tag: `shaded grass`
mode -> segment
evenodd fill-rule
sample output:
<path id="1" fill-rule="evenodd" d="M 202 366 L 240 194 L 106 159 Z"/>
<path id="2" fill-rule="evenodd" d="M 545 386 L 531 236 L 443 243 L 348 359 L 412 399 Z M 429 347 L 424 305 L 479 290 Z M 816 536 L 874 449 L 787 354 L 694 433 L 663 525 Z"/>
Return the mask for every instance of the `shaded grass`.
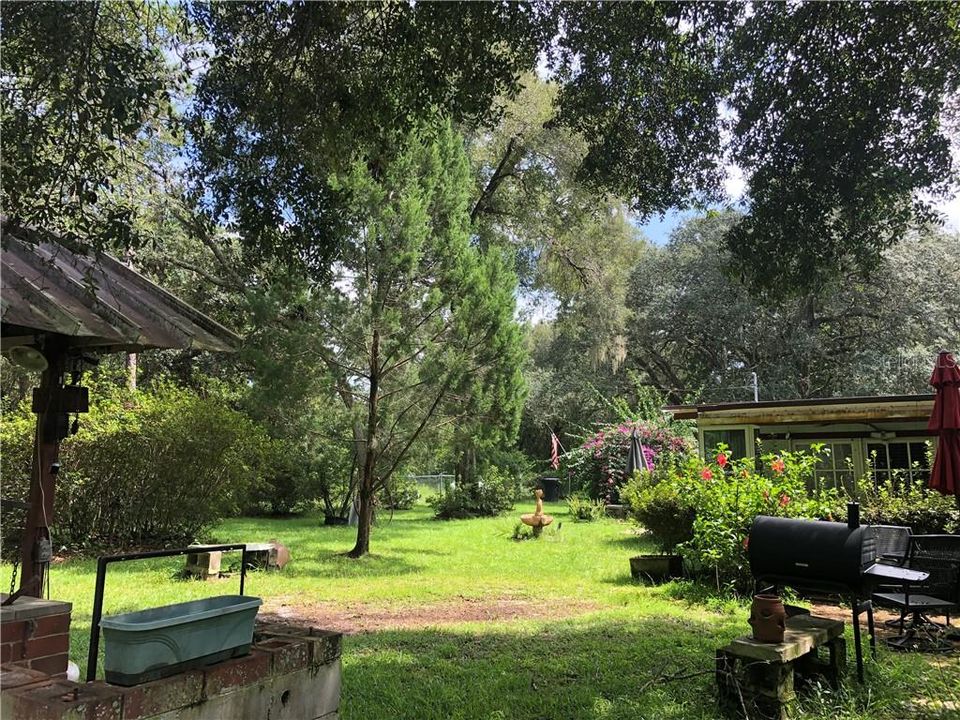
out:
<path id="1" fill-rule="evenodd" d="M 745 604 L 714 596 L 695 585 L 677 582 L 658 587 L 640 586 L 629 577 L 628 556 L 653 549 L 625 523 L 606 519 L 592 523 L 573 523 L 561 504 L 546 508 L 557 519 L 540 540 L 517 542 L 510 539 L 518 514 L 532 510 L 532 504 L 500 518 L 437 523 L 423 506 L 381 519 L 372 536 L 373 555 L 357 561 L 342 556 L 353 545 L 354 528 L 323 526 L 316 516 L 284 519 L 241 518 L 224 521 L 208 539 L 220 542 L 280 540 L 292 550 L 293 562 L 281 573 L 253 573 L 248 576 L 248 593 L 264 597 L 269 604 L 358 603 L 396 607 L 471 599 L 511 598 L 556 606 L 558 618 L 567 604 L 588 602 L 598 610 L 573 618 L 463 623 L 451 627 L 381 631 L 344 639 L 343 718 L 356 718 L 715 718 L 717 713 L 712 694 L 713 650 L 747 631 Z M 869 681 L 863 689 L 850 681 L 842 692 L 818 691 L 805 697 L 800 719 L 923 717 L 922 712 L 905 704 L 918 699 L 959 699 L 960 667 L 957 661 L 882 652 L 880 662 L 868 664 Z M 211 583 L 173 579 L 184 559 L 172 558 L 114 565 L 107 576 L 106 615 L 236 591 L 238 576 Z M 77 558 L 53 568 L 52 596 L 75 603 L 70 657 L 85 666 L 96 562 Z M 678 671 L 694 676 L 673 682 L 655 680 Z"/>

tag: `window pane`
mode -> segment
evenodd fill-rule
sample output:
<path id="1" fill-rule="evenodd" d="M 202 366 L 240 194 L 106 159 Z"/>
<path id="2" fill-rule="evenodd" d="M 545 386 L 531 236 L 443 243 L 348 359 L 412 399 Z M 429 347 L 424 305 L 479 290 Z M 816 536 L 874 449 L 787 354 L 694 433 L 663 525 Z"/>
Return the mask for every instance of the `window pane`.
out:
<path id="1" fill-rule="evenodd" d="M 923 469 L 929 468 L 929 461 L 927 449 L 927 443 L 923 442 L 910 443 L 910 457 L 912 465 L 916 465 Z"/>
<path id="2" fill-rule="evenodd" d="M 869 462 L 877 469 L 886 469 L 888 466 L 886 445 L 878 443 L 876 444 L 871 443 L 867 445 L 867 457 Z"/>
<path id="3" fill-rule="evenodd" d="M 908 469 L 910 466 L 910 460 L 908 452 L 908 447 L 907 443 L 897 442 L 887 444 L 889 459 L 889 467 L 893 469 Z"/>
<path id="4" fill-rule="evenodd" d="M 851 443 L 835 443 L 833 446 L 833 458 L 834 468 L 841 470 L 846 472 L 848 468 L 852 465 L 853 451 L 853 447 Z"/>
<path id="5" fill-rule="evenodd" d="M 727 445 L 731 454 L 734 458 L 742 458 L 746 456 L 746 430 L 716 430 L 704 431 L 704 454 L 708 455 L 712 453 L 718 445 L 722 443 Z"/>

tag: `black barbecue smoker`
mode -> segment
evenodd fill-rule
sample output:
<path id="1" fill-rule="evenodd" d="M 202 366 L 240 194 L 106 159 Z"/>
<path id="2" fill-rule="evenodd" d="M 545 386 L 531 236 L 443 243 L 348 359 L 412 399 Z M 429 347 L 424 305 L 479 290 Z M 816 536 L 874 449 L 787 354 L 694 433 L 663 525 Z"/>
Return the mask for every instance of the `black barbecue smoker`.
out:
<path id="1" fill-rule="evenodd" d="M 860 526 L 858 503 L 848 503 L 846 523 L 762 516 L 756 517 L 751 528 L 749 546 L 750 567 L 759 592 L 777 591 L 782 586 L 801 591 L 835 594 L 848 599 L 851 605 L 858 678 L 863 683 L 863 659 L 859 618 L 866 612 L 871 650 L 875 653 L 874 623 L 871 596 L 876 585 L 917 582 L 924 579 L 926 573 L 879 563 L 875 533 L 870 526 Z"/>

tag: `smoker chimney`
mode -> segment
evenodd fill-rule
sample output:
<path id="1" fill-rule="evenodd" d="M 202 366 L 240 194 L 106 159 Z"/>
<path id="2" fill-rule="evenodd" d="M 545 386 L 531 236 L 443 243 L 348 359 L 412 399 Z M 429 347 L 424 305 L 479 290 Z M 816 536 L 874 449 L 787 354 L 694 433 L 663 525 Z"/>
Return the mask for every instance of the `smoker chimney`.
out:
<path id="1" fill-rule="evenodd" d="M 847 522 L 848 528 L 853 529 L 860 527 L 860 507 L 858 502 L 847 502 Z"/>

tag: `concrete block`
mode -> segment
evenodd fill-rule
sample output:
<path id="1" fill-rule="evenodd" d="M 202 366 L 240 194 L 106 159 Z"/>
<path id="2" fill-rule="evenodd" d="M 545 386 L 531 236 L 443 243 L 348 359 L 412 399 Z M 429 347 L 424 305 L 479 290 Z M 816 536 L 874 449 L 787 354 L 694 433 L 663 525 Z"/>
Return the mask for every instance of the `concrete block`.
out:
<path id="1" fill-rule="evenodd" d="M 255 638 L 258 643 L 273 638 L 296 638 L 307 642 L 310 648 L 310 665 L 321 665 L 331 662 L 341 656 L 342 646 L 342 633 L 306 626 L 287 625 L 278 623 L 264 623 L 257 626 L 255 633 Z"/>
<path id="2" fill-rule="evenodd" d="M 203 703 L 190 707 L 183 707 L 179 711 L 153 717 L 148 720 L 245 720 L 249 719 L 290 720 L 312 720 L 319 718 L 326 720 L 335 720 L 339 708 L 340 688 L 340 661 L 318 669 L 306 668 L 284 675 L 272 675 L 255 685 L 247 686 L 209 698 Z"/>
<path id="3" fill-rule="evenodd" d="M 273 637 L 257 644 L 254 648 L 272 654 L 271 667 L 271 673 L 275 675 L 287 674 L 308 667 L 311 660 L 311 650 L 309 644 L 300 638 Z"/>
<path id="4" fill-rule="evenodd" d="M 154 716 L 178 708 L 199 703 L 203 700 L 204 688 L 204 672 L 199 670 L 192 670 L 186 672 L 128 688 L 118 688 L 123 695 L 123 720 L 137 720 Z"/>
<path id="5" fill-rule="evenodd" d="M 11 605 L 0 606 L 0 625 L 12 621 L 30 619 L 61 614 L 69 614 L 72 609 L 72 604 L 67 602 L 29 597 L 18 597 Z M 7 597 L 7 593 L 0 593 L 0 602 Z"/>
<path id="6" fill-rule="evenodd" d="M 273 654 L 261 650 L 253 649 L 249 655 L 228 660 L 209 667 L 204 670 L 205 680 L 204 695 L 209 699 L 215 696 L 235 689 L 240 686 L 250 685 L 255 683 L 269 675 Z"/>

